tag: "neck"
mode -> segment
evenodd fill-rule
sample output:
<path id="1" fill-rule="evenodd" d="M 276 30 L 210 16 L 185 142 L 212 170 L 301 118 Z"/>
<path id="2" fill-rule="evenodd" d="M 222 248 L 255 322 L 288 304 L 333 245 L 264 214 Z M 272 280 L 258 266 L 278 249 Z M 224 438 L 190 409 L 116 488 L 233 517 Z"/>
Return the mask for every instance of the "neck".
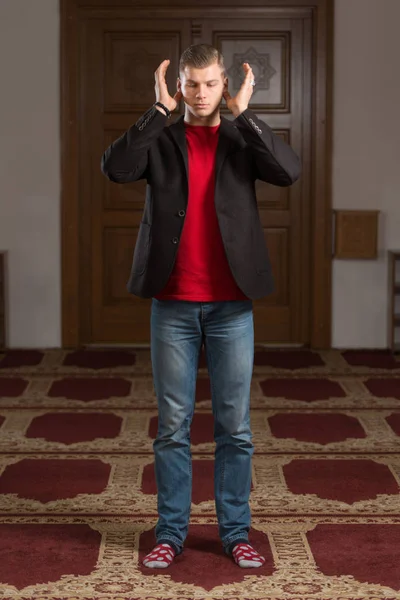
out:
<path id="1" fill-rule="evenodd" d="M 209 115 L 204 117 L 200 117 L 195 115 L 189 111 L 188 107 L 186 105 L 185 109 L 185 113 L 184 120 L 187 124 L 197 126 L 208 126 L 210 127 L 219 125 L 221 121 L 220 111 L 218 106 L 215 111 Z"/>

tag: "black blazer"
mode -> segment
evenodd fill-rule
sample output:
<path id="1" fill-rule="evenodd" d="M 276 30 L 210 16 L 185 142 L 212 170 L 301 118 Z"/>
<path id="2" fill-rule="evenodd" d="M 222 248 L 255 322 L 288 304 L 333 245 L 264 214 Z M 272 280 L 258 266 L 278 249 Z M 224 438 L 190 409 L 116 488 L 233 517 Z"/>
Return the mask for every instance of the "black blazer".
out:
<path id="1" fill-rule="evenodd" d="M 148 299 L 160 293 L 167 283 L 173 268 L 185 219 L 188 199 L 188 159 L 183 115 L 167 128 L 167 117 L 153 106 L 104 152 L 101 163 L 102 172 L 114 183 L 124 183 L 146 178 L 147 183 L 145 204 L 134 252 L 132 269 L 127 286 L 129 293 Z M 258 179 L 279 186 L 291 186 L 300 176 L 300 161 L 292 149 L 248 108 L 233 121 L 221 117 L 215 169 L 215 204 L 220 230 L 230 269 L 238 286 L 249 299 L 259 299 L 274 290 L 269 256 L 259 216 L 254 182 Z"/>

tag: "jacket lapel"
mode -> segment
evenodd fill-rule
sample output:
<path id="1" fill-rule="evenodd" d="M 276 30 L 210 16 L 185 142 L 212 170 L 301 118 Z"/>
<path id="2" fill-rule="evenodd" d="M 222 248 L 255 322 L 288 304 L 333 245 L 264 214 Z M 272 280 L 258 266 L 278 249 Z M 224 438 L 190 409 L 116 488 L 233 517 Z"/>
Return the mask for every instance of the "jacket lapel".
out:
<path id="1" fill-rule="evenodd" d="M 221 122 L 216 156 L 215 173 L 215 180 L 217 181 L 218 175 L 224 161 L 229 154 L 238 150 L 244 143 L 235 126 L 227 119 L 221 116 Z M 181 116 L 177 121 L 169 126 L 168 129 L 181 152 L 186 172 L 187 180 L 189 180 L 188 165 L 188 156 L 184 120 L 184 116 Z"/>

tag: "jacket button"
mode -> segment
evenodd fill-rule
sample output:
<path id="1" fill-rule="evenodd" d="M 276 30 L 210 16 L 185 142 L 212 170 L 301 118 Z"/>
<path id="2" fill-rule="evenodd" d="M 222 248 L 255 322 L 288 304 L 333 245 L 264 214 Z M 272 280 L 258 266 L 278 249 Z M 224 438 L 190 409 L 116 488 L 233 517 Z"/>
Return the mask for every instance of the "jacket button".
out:
<path id="1" fill-rule="evenodd" d="M 186 212 L 185 214 L 185 209 L 184 211 L 183 209 L 179 211 L 178 215 L 181 217 L 185 216 Z"/>
<path id="2" fill-rule="evenodd" d="M 175 237 L 173 238 L 172 239 L 172 243 L 177 244 L 179 241 L 180 240 L 176 237 Z"/>

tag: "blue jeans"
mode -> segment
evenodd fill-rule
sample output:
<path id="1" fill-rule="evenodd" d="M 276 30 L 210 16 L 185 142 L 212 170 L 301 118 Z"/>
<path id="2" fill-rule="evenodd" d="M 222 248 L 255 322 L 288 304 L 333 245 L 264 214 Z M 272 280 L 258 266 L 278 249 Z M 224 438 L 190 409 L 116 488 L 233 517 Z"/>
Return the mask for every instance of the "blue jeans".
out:
<path id="1" fill-rule="evenodd" d="M 214 493 L 220 538 L 225 552 L 229 555 L 234 545 L 240 541 L 247 542 L 251 519 L 249 500 L 251 485 L 251 461 L 254 450 L 250 425 L 250 392 L 254 355 L 253 301 L 196 302 L 153 299 L 151 310 L 151 354 L 154 386 L 158 402 L 158 431 L 153 446 L 155 459 L 158 517 L 155 533 L 157 543 L 170 543 L 180 555 L 188 531 L 192 493 L 192 463 L 190 429 L 194 411 L 199 354 L 204 342 L 211 385 L 215 448 Z"/>

